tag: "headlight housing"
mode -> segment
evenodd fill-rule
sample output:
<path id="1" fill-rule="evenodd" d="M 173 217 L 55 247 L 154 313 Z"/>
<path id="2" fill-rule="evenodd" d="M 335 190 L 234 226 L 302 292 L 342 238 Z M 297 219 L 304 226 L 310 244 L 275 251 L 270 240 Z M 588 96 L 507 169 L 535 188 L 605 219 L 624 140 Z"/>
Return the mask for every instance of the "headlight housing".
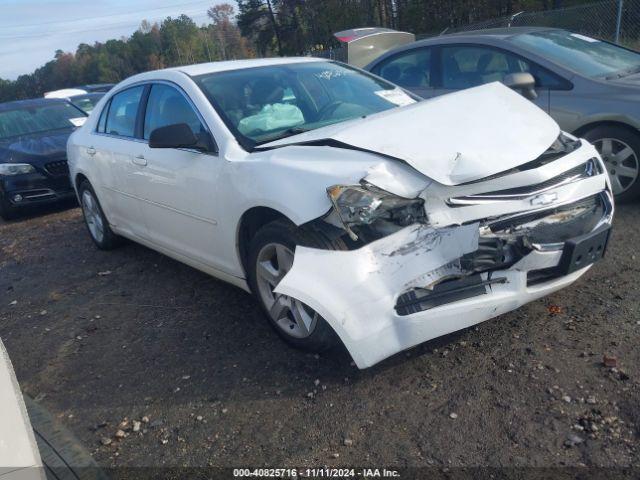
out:
<path id="1" fill-rule="evenodd" d="M 36 171 L 34 167 L 30 164 L 16 163 L 0 163 L 0 175 L 16 175 L 21 174 L 32 173 Z"/>
<path id="2" fill-rule="evenodd" d="M 404 227 L 417 222 L 426 223 L 426 218 L 423 199 L 419 198 L 409 199 L 398 196 L 374 186 L 366 182 L 362 182 L 361 185 L 335 185 L 328 188 L 327 192 L 337 214 L 352 239 L 357 241 L 358 237 L 352 227 L 371 225 L 377 222 L 382 222 L 400 227 Z"/>

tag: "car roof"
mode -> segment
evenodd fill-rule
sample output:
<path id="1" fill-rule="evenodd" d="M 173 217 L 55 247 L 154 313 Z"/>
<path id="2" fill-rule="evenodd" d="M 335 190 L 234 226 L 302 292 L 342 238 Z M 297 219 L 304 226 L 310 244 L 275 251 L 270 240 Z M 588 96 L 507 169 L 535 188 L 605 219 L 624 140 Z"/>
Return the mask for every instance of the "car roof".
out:
<path id="1" fill-rule="evenodd" d="M 542 27 L 509 27 L 507 28 L 498 28 L 460 32 L 453 33 L 430 37 L 393 48 L 385 52 L 365 67 L 365 70 L 369 70 L 382 61 L 399 53 L 409 51 L 415 48 L 459 43 L 485 43 L 490 45 L 494 45 L 507 39 L 521 35 L 534 33 L 556 31 L 567 31 L 562 29 Z"/>
<path id="2" fill-rule="evenodd" d="M 267 66 L 282 65 L 307 62 L 327 61 L 327 59 L 310 57 L 279 57 L 277 58 L 250 59 L 213 62 L 169 68 L 164 70 L 171 71 L 179 71 L 191 76 L 195 76 L 203 74 L 242 69 Z"/>
<path id="3" fill-rule="evenodd" d="M 563 31 L 562 29 L 539 27 L 511 27 L 509 28 L 499 28 L 458 32 L 431 37 L 426 38 L 400 47 L 391 51 L 395 52 L 420 46 L 427 46 L 441 43 L 460 42 L 468 41 L 472 43 L 481 39 L 499 41 L 526 34 L 555 31 Z"/>
<path id="4" fill-rule="evenodd" d="M 64 104 L 69 103 L 66 99 L 58 98 L 35 98 L 37 99 L 32 99 L 13 101 L 8 102 L 0 103 L 0 112 L 3 111 L 13 110 L 32 107 L 37 107 L 49 105 L 54 104 Z"/>
<path id="5" fill-rule="evenodd" d="M 505 27 L 503 28 L 497 28 L 456 32 L 442 35 L 448 37 L 457 37 L 469 36 L 476 37 L 481 36 L 499 38 L 507 38 L 519 35 L 543 32 L 546 31 L 561 30 L 561 29 L 545 27 Z"/>
<path id="6" fill-rule="evenodd" d="M 105 96 L 107 92 L 86 92 L 88 93 L 79 94 L 68 97 L 69 100 L 73 102 L 73 99 L 76 99 L 81 97 L 86 98 L 96 98 Z"/>
<path id="7" fill-rule="evenodd" d="M 115 86 L 115 83 L 98 83 L 96 84 L 90 84 L 82 85 L 75 88 L 86 90 L 89 93 L 105 93 L 109 90 Z"/>

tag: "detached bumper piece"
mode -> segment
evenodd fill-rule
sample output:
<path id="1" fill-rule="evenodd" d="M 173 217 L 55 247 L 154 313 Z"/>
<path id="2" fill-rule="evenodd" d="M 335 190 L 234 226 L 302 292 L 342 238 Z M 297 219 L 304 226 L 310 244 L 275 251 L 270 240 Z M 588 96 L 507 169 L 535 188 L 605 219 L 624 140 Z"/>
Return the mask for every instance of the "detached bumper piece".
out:
<path id="1" fill-rule="evenodd" d="M 435 286 L 433 290 L 423 289 L 415 289 L 401 295 L 398 299 L 395 309 L 399 316 L 404 316 L 423 311 L 442 305 L 453 302 L 486 294 L 488 293 L 487 287 L 493 284 L 501 284 L 507 281 L 506 277 L 483 280 L 480 274 L 470 276 L 443 282 Z"/>

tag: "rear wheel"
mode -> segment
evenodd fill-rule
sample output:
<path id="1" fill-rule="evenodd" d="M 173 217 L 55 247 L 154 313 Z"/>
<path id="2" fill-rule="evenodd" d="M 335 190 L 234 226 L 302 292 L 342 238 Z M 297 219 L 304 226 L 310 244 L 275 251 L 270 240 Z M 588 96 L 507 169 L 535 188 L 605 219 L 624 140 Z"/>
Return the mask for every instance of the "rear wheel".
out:
<path id="1" fill-rule="evenodd" d="M 98 248 L 105 250 L 109 250 L 115 248 L 120 245 L 122 238 L 112 231 L 99 203 L 94 191 L 89 182 L 85 180 L 80 184 L 79 191 L 80 203 L 87 228 L 92 239 Z"/>
<path id="2" fill-rule="evenodd" d="M 251 241 L 247 263 L 249 284 L 272 326 L 281 337 L 291 345 L 305 350 L 319 352 L 338 345 L 340 340 L 328 323 L 313 309 L 297 299 L 274 292 L 277 285 L 292 267 L 296 245 L 335 250 L 345 250 L 347 246 L 340 240 L 331 240 L 317 232 L 304 232 L 288 222 L 279 220 L 270 223 L 261 229 Z"/>
<path id="3" fill-rule="evenodd" d="M 594 145 L 600 154 L 605 164 L 616 200 L 622 202 L 637 199 L 640 195 L 640 135 L 624 128 L 609 126 L 599 126 L 587 132 L 584 137 Z"/>

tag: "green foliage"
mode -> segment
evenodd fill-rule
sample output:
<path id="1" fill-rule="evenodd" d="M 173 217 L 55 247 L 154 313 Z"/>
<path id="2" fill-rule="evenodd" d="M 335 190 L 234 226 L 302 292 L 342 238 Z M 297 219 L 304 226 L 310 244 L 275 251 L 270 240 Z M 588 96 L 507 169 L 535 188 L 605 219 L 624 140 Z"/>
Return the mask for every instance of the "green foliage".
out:
<path id="1" fill-rule="evenodd" d="M 14 81 L 0 79 L 0 102 L 41 96 L 47 91 L 93 83 L 117 82 L 127 77 L 140 72 L 174 66 L 227 59 L 251 57 L 253 53 L 234 21 L 234 8 L 229 3 L 210 8 L 212 24 L 199 27 L 186 14 L 175 18 L 168 17 L 158 25 L 143 21 L 137 31 L 127 38 L 109 40 L 103 43 L 97 42 L 93 45 L 79 44 L 74 54 L 57 50 L 53 59 L 30 74 L 20 76 Z"/>
<path id="2" fill-rule="evenodd" d="M 523 10 L 532 11 L 564 7 L 593 0 L 303 0 L 238 0 L 238 25 L 243 35 L 251 41 L 258 52 L 263 55 L 295 55 L 336 45 L 333 32 L 360 27 L 386 27 L 421 34 L 438 33 L 446 29 L 513 14 Z"/>
<path id="3" fill-rule="evenodd" d="M 143 21 L 138 31 L 129 37 L 92 45 L 80 44 L 74 54 L 57 50 L 54 59 L 30 74 L 21 76 L 14 82 L 0 79 L 0 101 L 41 96 L 46 91 L 89 83 L 116 82 L 139 72 L 192 63 L 250 57 L 256 52 L 259 56 L 304 54 L 337 45 L 332 33 L 346 29 L 368 26 L 381 26 L 422 34 L 439 32 L 445 29 L 517 13 L 522 10 L 530 11 L 571 6 L 592 0 L 237 0 L 238 14 L 234 22 L 234 7 L 228 4 L 216 5 L 206 11 L 212 23 L 199 27 L 186 15 L 166 19 L 158 25 Z"/>

